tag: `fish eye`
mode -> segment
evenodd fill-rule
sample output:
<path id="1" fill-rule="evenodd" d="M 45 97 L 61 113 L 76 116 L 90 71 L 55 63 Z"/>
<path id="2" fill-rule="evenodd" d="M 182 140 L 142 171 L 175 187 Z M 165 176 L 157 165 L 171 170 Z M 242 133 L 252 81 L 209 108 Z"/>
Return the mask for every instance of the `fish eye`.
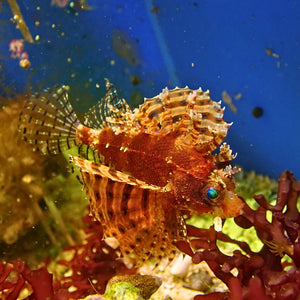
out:
<path id="1" fill-rule="evenodd" d="M 217 187 L 213 185 L 207 185 L 206 188 L 203 189 L 202 196 L 203 194 L 203 199 L 206 203 L 207 205 L 212 206 L 218 205 L 222 199 L 222 194 L 223 196 L 222 190 L 221 190 Z"/>
<path id="2" fill-rule="evenodd" d="M 207 198 L 211 200 L 213 200 L 217 198 L 218 198 L 219 194 L 217 190 L 215 188 L 211 187 L 209 188 L 208 189 L 206 193 Z"/>

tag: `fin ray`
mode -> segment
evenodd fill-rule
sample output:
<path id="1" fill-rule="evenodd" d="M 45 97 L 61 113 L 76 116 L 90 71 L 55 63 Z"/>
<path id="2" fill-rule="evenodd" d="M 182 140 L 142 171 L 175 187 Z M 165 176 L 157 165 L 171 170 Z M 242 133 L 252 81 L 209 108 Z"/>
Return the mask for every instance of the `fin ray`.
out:
<path id="1" fill-rule="evenodd" d="M 25 103 L 19 118 L 19 130 L 23 135 L 24 139 L 31 144 L 32 144 L 35 150 L 39 150 L 46 154 L 56 154 L 66 149 L 69 149 L 77 145 L 76 136 L 76 128 L 80 123 L 69 101 L 68 96 L 67 87 L 64 86 L 56 87 L 46 90 L 42 93 L 38 93 L 31 95 L 29 99 Z"/>
<path id="2" fill-rule="evenodd" d="M 120 119 L 124 113 L 131 112 L 131 110 L 125 99 L 119 99 L 115 88 L 113 84 L 111 84 L 109 80 L 105 78 L 106 86 L 106 90 L 107 90 L 106 94 L 96 105 L 89 109 L 89 111 L 85 114 L 84 119 L 84 125 L 91 127 L 89 128 L 99 129 L 103 128 L 107 126 L 112 126 L 108 120 L 108 118 L 116 119 Z"/>
<path id="3" fill-rule="evenodd" d="M 115 238 L 118 242 L 123 256 L 138 262 L 145 260 L 152 256 L 160 259 L 166 255 L 171 260 L 176 252 L 174 241 L 182 240 L 186 240 L 186 232 L 184 220 L 170 203 L 174 196 L 159 192 L 161 187 L 146 186 L 140 182 L 137 184 L 126 178 L 126 174 L 120 175 L 121 172 L 112 172 L 108 167 L 96 165 L 90 162 L 77 157 L 72 157 L 72 161 L 80 167 L 80 169 L 85 191 L 90 199 L 90 210 L 96 219 L 100 221 L 104 228 L 104 238 Z"/>

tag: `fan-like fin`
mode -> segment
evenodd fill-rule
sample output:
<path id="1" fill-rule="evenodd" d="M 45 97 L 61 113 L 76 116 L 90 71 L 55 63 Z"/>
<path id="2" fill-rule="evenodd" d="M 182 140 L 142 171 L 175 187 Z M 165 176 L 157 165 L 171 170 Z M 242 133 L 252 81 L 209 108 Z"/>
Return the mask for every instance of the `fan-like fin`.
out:
<path id="1" fill-rule="evenodd" d="M 96 149 L 92 148 L 85 144 L 81 143 L 78 147 L 78 156 L 87 160 L 89 160 L 97 164 L 105 164 L 105 157 L 99 153 Z"/>
<path id="2" fill-rule="evenodd" d="M 31 95 L 29 99 L 25 103 L 24 108 L 20 114 L 19 123 L 19 129 L 26 141 L 33 145 L 35 150 L 40 150 L 44 153 L 56 154 L 66 149 L 69 149 L 77 144 L 76 137 L 76 129 L 80 123 L 68 99 L 67 87 L 65 85 L 46 90 L 44 92 Z"/>
<path id="3" fill-rule="evenodd" d="M 131 113 L 131 110 L 125 99 L 119 99 L 114 85 L 110 83 L 108 79 L 105 79 L 106 83 L 106 90 L 107 90 L 106 94 L 96 105 L 89 109 L 89 111 L 85 114 L 84 119 L 84 124 L 90 128 L 99 129 L 103 128 L 107 126 L 113 126 L 107 119 L 108 117 L 114 119 L 118 119 L 122 118 L 123 114 L 127 113 Z"/>
<path id="4" fill-rule="evenodd" d="M 166 257 L 172 259 L 176 251 L 175 242 L 186 239 L 186 231 L 184 221 L 180 215 L 176 211 L 172 204 L 172 196 L 167 193 L 162 193 L 161 188 L 150 186 L 133 181 L 119 172 L 115 172 L 104 166 L 99 166 L 72 156 L 72 160 L 79 165 L 85 190 L 90 199 L 90 212 L 100 221 L 104 228 L 105 238 L 110 237 L 117 239 L 121 251 L 124 256 L 138 263 L 152 256 L 159 258 Z"/>
<path id="5" fill-rule="evenodd" d="M 178 144 L 182 143 L 194 147 L 203 154 L 212 152 L 221 144 L 225 137 L 230 126 L 223 119 L 223 113 L 224 109 L 222 109 L 219 102 L 215 102 L 210 99 L 209 92 L 204 92 L 200 89 L 194 91 L 187 87 L 183 88 L 177 88 L 173 90 L 164 89 L 159 95 L 153 98 L 147 99 L 139 108 L 135 110 L 135 120 L 143 127 L 147 133 L 157 135 L 165 134 L 166 135 L 172 133 L 178 135 Z"/>

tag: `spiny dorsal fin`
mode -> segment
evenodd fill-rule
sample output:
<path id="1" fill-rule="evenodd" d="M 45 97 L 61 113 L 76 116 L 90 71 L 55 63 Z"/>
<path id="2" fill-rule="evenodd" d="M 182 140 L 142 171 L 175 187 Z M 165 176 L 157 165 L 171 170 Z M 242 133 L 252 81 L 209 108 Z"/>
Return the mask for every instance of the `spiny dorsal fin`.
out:
<path id="1" fill-rule="evenodd" d="M 63 86 L 57 86 L 51 89 L 45 90 L 44 92 L 31 95 L 29 99 L 25 103 L 24 108 L 20 114 L 19 123 L 19 129 L 25 139 L 28 143 L 32 144 L 35 150 L 39 150 L 46 154 L 56 154 L 66 149 L 69 149 L 77 145 L 76 136 L 76 127 L 80 124 L 68 98 L 68 87 L 63 85 Z"/>
<path id="2" fill-rule="evenodd" d="M 172 90 L 165 89 L 157 96 L 146 100 L 139 108 L 135 110 L 135 119 L 141 126 L 145 128 L 145 132 L 155 135 L 165 135 L 173 133 L 178 136 L 178 144 L 184 144 L 194 147 L 203 154 L 210 153 L 218 147 L 224 139 L 230 126 L 223 119 L 223 113 L 224 109 L 222 109 L 219 102 L 215 102 L 210 99 L 209 92 L 205 92 L 200 89 L 196 90 L 191 90 L 187 87 L 183 88 L 176 88 Z"/>
<path id="3" fill-rule="evenodd" d="M 131 112 L 131 110 L 125 99 L 119 99 L 114 85 L 110 83 L 108 79 L 105 79 L 106 83 L 106 87 L 107 91 L 105 96 L 94 106 L 85 114 L 84 119 L 84 124 L 90 128 L 99 129 L 103 128 L 107 126 L 111 126 L 110 122 L 107 119 L 108 117 L 114 119 L 120 119 L 124 113 Z"/>

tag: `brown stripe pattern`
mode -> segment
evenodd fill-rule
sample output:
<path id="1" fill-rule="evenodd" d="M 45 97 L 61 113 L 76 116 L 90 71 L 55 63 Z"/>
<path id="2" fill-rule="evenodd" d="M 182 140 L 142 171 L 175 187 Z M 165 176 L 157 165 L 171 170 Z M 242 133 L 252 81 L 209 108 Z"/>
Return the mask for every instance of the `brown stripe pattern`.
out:
<path id="1" fill-rule="evenodd" d="M 132 259 L 137 263 L 147 260 L 151 256 L 158 258 L 167 257 L 171 260 L 176 252 L 175 241 L 185 239 L 185 230 L 178 231 L 178 228 L 182 228 L 183 220 L 178 216 L 170 201 L 168 193 L 161 192 L 157 187 L 141 188 L 142 185 L 134 182 L 128 183 L 117 177 L 119 172 L 108 170 L 102 171 L 108 167 L 101 165 L 97 165 L 86 160 L 73 157 L 73 160 L 80 168 L 85 190 L 90 199 L 90 207 L 91 213 L 103 224 L 105 237 L 114 237 L 120 242 L 120 249 L 123 255 Z M 104 172 L 110 172 L 111 176 L 104 176 Z"/>
<path id="2" fill-rule="evenodd" d="M 44 153 L 56 154 L 64 150 L 69 149 L 77 144 L 76 137 L 76 130 L 78 125 L 80 124 L 74 111 L 68 99 L 67 86 L 62 86 L 47 90 L 42 93 L 33 94 L 26 103 L 19 119 L 19 129 L 28 143 L 32 144 L 34 149 L 42 151 Z"/>
<path id="3" fill-rule="evenodd" d="M 198 151 L 204 154 L 210 153 L 218 147 L 224 139 L 231 124 L 226 123 L 222 118 L 224 110 L 220 107 L 221 102 L 216 102 L 211 100 L 208 91 L 205 92 L 200 89 L 194 91 L 187 88 L 177 88 L 173 90 L 164 89 L 162 93 L 153 98 L 145 99 L 145 103 L 135 110 L 135 117 L 137 121 L 142 127 L 146 128 L 146 132 L 150 134 L 162 134 L 166 135 L 172 132 L 177 133 L 180 139 L 179 143 L 187 144 L 196 147 Z"/>

